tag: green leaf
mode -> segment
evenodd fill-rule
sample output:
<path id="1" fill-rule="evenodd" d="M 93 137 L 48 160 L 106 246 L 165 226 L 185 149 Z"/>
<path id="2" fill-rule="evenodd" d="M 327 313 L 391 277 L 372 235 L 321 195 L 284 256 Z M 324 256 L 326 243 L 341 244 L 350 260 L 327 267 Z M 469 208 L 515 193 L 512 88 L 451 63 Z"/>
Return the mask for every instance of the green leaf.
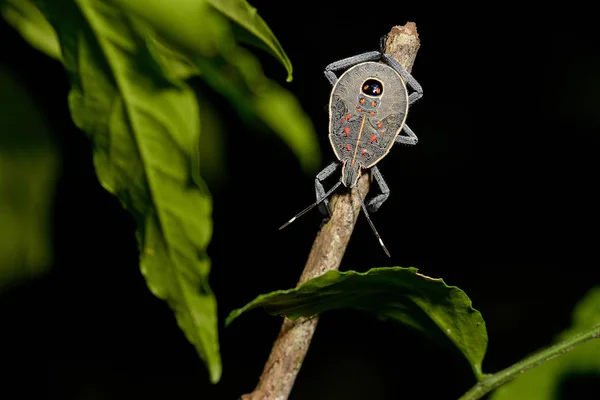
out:
<path id="1" fill-rule="evenodd" d="M 446 285 L 443 280 L 430 278 L 418 273 L 416 268 L 390 267 L 392 268 L 375 268 L 363 273 L 330 271 L 295 288 L 261 295 L 242 308 L 232 311 L 226 321 L 226 326 L 244 312 L 261 306 L 269 313 L 285 316 L 291 319 L 313 316 L 331 310 L 345 308 L 367 311 L 381 317 L 405 324 L 420 331 L 444 344 L 452 344 L 466 357 L 478 379 L 482 378 L 481 366 L 487 345 L 487 334 L 484 320 L 479 312 L 473 308 L 470 300 L 464 292 L 456 287 Z"/>
<path id="2" fill-rule="evenodd" d="M 283 64 L 288 73 L 287 82 L 292 81 L 292 64 L 279 42 L 265 21 L 258 15 L 257 10 L 244 0 L 208 0 L 210 4 L 230 19 L 236 22 L 242 30 L 236 29 L 236 38 L 240 41 L 254 45 L 263 49 L 269 52 Z"/>
<path id="3" fill-rule="evenodd" d="M 208 85 L 228 99 L 247 123 L 252 124 L 257 119 L 278 135 L 295 154 L 298 158 L 303 169 L 308 172 L 313 172 L 320 166 L 321 156 L 316 133 L 312 121 L 304 111 L 301 104 L 293 94 L 276 83 L 266 78 L 258 61 L 252 54 L 240 47 L 231 48 L 226 61 L 219 62 L 199 57 L 195 59 L 197 67 L 202 72 L 201 77 Z"/>
<path id="4" fill-rule="evenodd" d="M 230 21 L 205 0 L 192 2 L 184 0 L 165 2 L 161 0 L 149 0 L 142 2 L 131 0 L 114 0 L 123 8 L 156 31 L 157 35 L 149 38 L 149 44 L 153 55 L 167 65 L 170 73 L 175 77 L 184 78 L 197 74 L 212 88 L 227 98 L 249 125 L 259 121 L 280 137 L 296 155 L 305 171 L 312 173 L 320 166 L 320 152 L 316 133 L 312 122 L 296 98 L 293 94 L 265 76 L 258 60 L 253 54 L 237 44 Z M 225 5 L 219 9 L 225 10 Z M 240 21 L 246 19 L 239 17 Z"/>
<path id="5" fill-rule="evenodd" d="M 288 72 L 288 81 L 292 76 L 292 67 L 289 59 L 275 36 L 265 22 L 247 2 L 242 0 L 147 0 L 143 1 L 135 0 L 113 0 L 121 7 L 144 20 L 174 47 L 191 58 L 198 56 L 210 56 L 221 52 L 227 44 L 220 40 L 230 34 L 230 23 L 222 24 L 231 21 L 246 31 L 250 34 L 239 38 L 246 38 L 251 35 L 250 42 L 268 51 L 280 61 Z"/>
<path id="6" fill-rule="evenodd" d="M 58 38 L 53 28 L 48 22 L 35 4 L 29 0 L 7 0 L 0 4 L 2 15 L 6 22 L 19 32 L 24 39 L 34 48 L 55 59 L 60 60 L 61 56 L 60 46 L 58 42 Z"/>
<path id="7" fill-rule="evenodd" d="M 51 214 L 54 202 L 54 193 L 58 170 L 59 156 L 46 120 L 28 89 L 22 85 L 18 78 L 0 65 L 0 123 L 0 289 L 34 277 L 46 272 L 52 261 L 51 224 Z"/>
<path id="8" fill-rule="evenodd" d="M 559 384 L 566 379 L 580 374 L 600 376 L 600 340 L 592 340 L 558 357 L 527 371 L 512 381 L 497 389 L 491 396 L 490 400 L 509 400 L 516 399 L 541 400 L 558 399 Z M 600 285 L 590 290 L 574 308 L 572 326 L 557 336 L 553 342 L 558 343 L 600 323 Z"/>
<path id="9" fill-rule="evenodd" d="M 184 80 L 200 74 L 200 72 L 191 60 L 181 53 L 161 42 L 154 36 L 149 36 L 147 39 L 147 45 L 149 50 L 159 64 L 163 66 L 165 74 L 166 74 L 175 80 Z"/>
<path id="10" fill-rule="evenodd" d="M 118 197 L 136 219 L 141 270 L 152 293 L 165 300 L 174 311 L 179 325 L 207 365 L 212 382 L 217 382 L 221 374 L 217 329 L 216 301 L 208 283 L 210 263 L 206 250 L 212 235 L 212 202 L 207 189 L 193 168 L 199 140 L 199 110 L 193 91 L 181 81 L 174 81 L 163 73 L 164 68 L 156 63 L 145 45 L 145 32 L 139 32 L 120 9 L 100 0 L 78 0 L 75 4 L 46 0 L 45 9 L 60 38 L 64 62 L 72 82 L 69 103 L 73 119 L 89 136 L 93 146 L 96 171 L 102 186 Z"/>

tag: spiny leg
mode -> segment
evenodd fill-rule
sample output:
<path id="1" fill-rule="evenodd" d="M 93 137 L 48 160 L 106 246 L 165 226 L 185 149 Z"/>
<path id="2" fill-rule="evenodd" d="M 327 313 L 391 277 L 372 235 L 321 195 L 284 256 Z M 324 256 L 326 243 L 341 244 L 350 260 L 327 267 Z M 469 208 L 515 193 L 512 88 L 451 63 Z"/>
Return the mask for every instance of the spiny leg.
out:
<path id="1" fill-rule="evenodd" d="M 381 193 L 375 196 L 369 200 L 366 204 L 368 210 L 373 213 L 377 211 L 384 202 L 388 199 L 390 192 L 389 188 L 384 179 L 377 166 L 371 167 L 371 172 L 380 189 Z"/>
<path id="2" fill-rule="evenodd" d="M 409 125 L 404 124 L 403 129 L 403 131 L 409 136 L 399 135 L 397 136 L 395 142 L 398 143 L 408 145 L 416 145 L 418 141 L 418 139 L 416 135 L 408 126 Z"/>
<path id="3" fill-rule="evenodd" d="M 335 71 L 342 70 L 354 65 L 364 62 L 371 61 L 375 61 L 381 59 L 381 53 L 377 51 L 372 51 L 361 54 L 343 59 L 332 63 L 327 66 L 324 71 L 325 75 L 329 81 L 332 86 L 337 82 L 338 78 L 334 72 Z"/>
<path id="4" fill-rule="evenodd" d="M 325 195 L 325 190 L 322 181 L 332 175 L 340 165 L 338 162 L 333 162 L 326 167 L 316 176 L 315 180 L 315 184 L 316 198 L 317 202 L 323 201 L 319 204 L 318 208 L 321 213 L 326 216 L 331 216 L 331 211 L 328 204 L 329 200 L 328 199 L 322 199 Z"/>
<path id="5" fill-rule="evenodd" d="M 423 90 L 421 86 L 413 76 L 392 56 L 388 54 L 383 54 L 382 57 L 386 62 L 400 74 L 405 81 L 415 92 L 410 94 L 408 100 L 408 104 L 411 105 L 412 104 L 423 96 Z"/>

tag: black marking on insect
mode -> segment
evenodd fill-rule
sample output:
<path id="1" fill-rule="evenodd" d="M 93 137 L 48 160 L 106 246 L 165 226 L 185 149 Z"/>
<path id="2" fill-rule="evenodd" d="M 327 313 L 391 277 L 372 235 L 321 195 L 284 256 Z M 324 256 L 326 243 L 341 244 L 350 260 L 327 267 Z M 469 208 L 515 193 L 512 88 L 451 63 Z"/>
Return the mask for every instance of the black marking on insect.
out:
<path id="1" fill-rule="evenodd" d="M 421 86 L 391 55 L 385 53 L 386 36 L 382 36 L 380 43 L 380 51 L 374 51 L 347 58 L 330 64 L 325 68 L 325 75 L 333 87 L 329 104 L 329 139 L 338 161 L 333 162 L 320 172 L 315 178 L 316 202 L 302 211 L 279 228 L 282 229 L 316 206 L 326 215 L 331 215 L 328 203 L 328 196 L 341 185 L 358 190 L 357 182 L 363 170 L 370 169 L 380 189 L 381 193 L 364 202 L 359 194 L 362 208 L 370 225 L 386 254 L 390 255 L 372 222 L 368 212 L 376 212 L 389 196 L 389 189 L 376 165 L 390 150 L 395 143 L 415 145 L 419 139 L 405 123 L 408 107 L 421 97 L 423 93 Z M 332 188 L 325 192 L 322 181 L 333 174 L 341 164 L 341 178 Z M 340 71 L 347 70 L 338 78 L 334 71 Z M 409 96 L 407 85 L 414 90 Z"/>

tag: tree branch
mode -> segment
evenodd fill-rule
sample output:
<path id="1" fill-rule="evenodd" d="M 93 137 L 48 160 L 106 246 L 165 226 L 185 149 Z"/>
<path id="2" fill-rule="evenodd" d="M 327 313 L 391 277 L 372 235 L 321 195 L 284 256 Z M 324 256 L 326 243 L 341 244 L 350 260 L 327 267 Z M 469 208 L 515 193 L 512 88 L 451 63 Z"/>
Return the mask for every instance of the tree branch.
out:
<path id="1" fill-rule="evenodd" d="M 476 400 L 500 386 L 512 380 L 521 374 L 530 369 L 552 359 L 573 349 L 577 346 L 593 339 L 600 338 L 600 325 L 597 325 L 592 328 L 576 335 L 557 344 L 542 350 L 505 369 L 494 374 L 488 375 L 481 381 L 474 386 L 467 392 L 458 400 Z"/>
<path id="2" fill-rule="evenodd" d="M 318 322 L 318 316 L 310 318 L 300 318 L 294 321 L 285 318 L 278 337 L 275 342 L 258 384 L 252 393 L 241 396 L 243 400 L 284 400 L 288 398 L 308 349 Z M 360 212 L 361 206 L 354 189 L 338 195 L 333 195 L 330 204 L 332 215 L 330 219 L 318 232 L 298 285 L 323 274 L 328 271 L 338 269 Z M 396 58 L 405 69 L 411 71 L 420 43 L 415 23 L 408 22 L 405 26 L 394 26 L 388 34 L 385 51 Z M 358 183 L 361 195 L 366 196 L 370 187 L 371 179 L 360 179 Z M 363 176 L 369 176 L 367 171 Z"/>

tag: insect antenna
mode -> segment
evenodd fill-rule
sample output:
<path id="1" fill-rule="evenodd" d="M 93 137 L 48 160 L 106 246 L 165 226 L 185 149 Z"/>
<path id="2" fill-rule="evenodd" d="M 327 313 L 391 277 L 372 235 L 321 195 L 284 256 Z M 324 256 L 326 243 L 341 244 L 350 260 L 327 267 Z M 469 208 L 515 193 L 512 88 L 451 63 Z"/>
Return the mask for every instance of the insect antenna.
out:
<path id="1" fill-rule="evenodd" d="M 314 203 L 309 206 L 296 215 L 287 222 L 280 227 L 279 230 L 281 230 L 286 227 L 298 218 L 300 217 L 322 202 L 324 200 L 335 190 L 341 185 L 342 181 L 338 181 L 321 199 Z"/>
<path id="2" fill-rule="evenodd" d="M 358 185 L 355 185 L 356 188 L 362 208 L 369 223 L 374 233 L 378 239 L 381 246 L 388 257 L 392 257 L 391 256 L 389 252 L 383 242 L 370 217 L 368 213 L 361 194 L 359 190 Z"/>

